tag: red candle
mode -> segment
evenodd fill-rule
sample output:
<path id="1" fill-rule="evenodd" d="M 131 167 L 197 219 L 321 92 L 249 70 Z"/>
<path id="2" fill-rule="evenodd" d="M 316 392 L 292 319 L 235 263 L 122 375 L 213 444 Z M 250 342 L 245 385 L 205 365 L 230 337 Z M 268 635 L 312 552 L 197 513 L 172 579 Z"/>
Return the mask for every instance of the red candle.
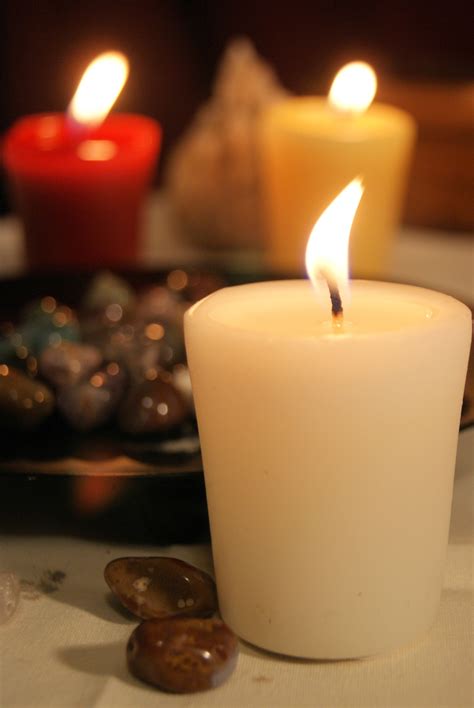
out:
<path id="1" fill-rule="evenodd" d="M 101 119 L 95 116 L 88 122 L 76 122 L 64 114 L 31 115 L 18 121 L 6 136 L 4 147 L 4 159 L 18 209 L 24 225 L 28 258 L 31 268 L 58 269 L 64 267 L 129 266 L 135 263 L 138 255 L 141 207 L 155 167 L 161 140 L 160 126 L 154 120 L 138 115 L 114 114 L 98 125 Z"/>

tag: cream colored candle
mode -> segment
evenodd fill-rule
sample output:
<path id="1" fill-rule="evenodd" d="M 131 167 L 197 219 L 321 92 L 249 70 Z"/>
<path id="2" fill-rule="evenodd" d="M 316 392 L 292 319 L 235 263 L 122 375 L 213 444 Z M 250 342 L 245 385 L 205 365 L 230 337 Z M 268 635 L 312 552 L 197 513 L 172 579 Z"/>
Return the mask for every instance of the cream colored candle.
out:
<path id="1" fill-rule="evenodd" d="M 368 107 L 375 91 L 375 86 L 363 83 L 370 80 L 363 71 L 352 75 L 350 71 L 330 101 L 323 97 L 289 98 L 270 107 L 263 117 L 260 133 L 260 154 L 264 224 L 266 235 L 266 254 L 269 264 L 279 272 L 298 272 L 302 270 L 306 240 L 311 227 L 327 205 L 356 174 L 363 175 L 366 189 L 364 199 L 355 221 L 351 241 L 351 261 L 353 275 L 382 278 L 387 275 L 395 229 L 399 221 L 415 135 L 415 123 L 407 113 L 390 106 L 376 103 Z"/>
<path id="2" fill-rule="evenodd" d="M 353 283 L 350 321 L 344 334 L 333 332 L 326 308 L 316 302 L 310 284 L 304 280 L 246 285 L 222 290 L 193 307 L 186 317 L 186 339 L 203 455 L 217 585 L 222 617 L 239 636 L 269 650 L 304 657 L 339 658 L 369 655 L 407 642 L 431 626 L 439 602 L 448 532 L 458 428 L 471 331 L 470 311 L 450 297 L 414 287 L 360 281 Z"/>
<path id="3" fill-rule="evenodd" d="M 350 305 L 346 295 L 343 320 L 333 321 L 326 292 L 315 294 L 309 281 L 285 281 L 245 285 L 221 290 L 193 306 L 185 316 L 185 336 L 202 448 L 220 610 L 225 621 L 242 638 L 269 650 L 302 657 L 336 659 L 374 654 L 407 642 L 431 627 L 439 601 L 448 533 L 458 428 L 471 333 L 471 315 L 467 307 L 446 295 L 410 286 L 360 281 L 352 283 Z M 325 265 L 339 288 L 340 272 L 332 268 L 333 250 L 317 237 Z M 346 224 L 328 209 L 328 215 L 342 229 Z M 312 235 L 308 255 L 315 248 Z"/>

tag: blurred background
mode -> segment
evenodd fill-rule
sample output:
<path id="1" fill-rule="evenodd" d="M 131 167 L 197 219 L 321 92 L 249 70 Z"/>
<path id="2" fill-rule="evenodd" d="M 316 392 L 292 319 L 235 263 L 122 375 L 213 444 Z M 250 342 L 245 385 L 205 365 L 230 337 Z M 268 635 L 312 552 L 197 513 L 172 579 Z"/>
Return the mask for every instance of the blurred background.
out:
<path id="1" fill-rule="evenodd" d="M 343 0 L 281 3 L 243 0 L 83 0 L 79 3 L 62 0 L 3 0 L 0 6 L 1 45 L 0 128 L 2 134 L 20 116 L 36 112 L 65 110 L 86 65 L 96 54 L 113 47 L 124 52 L 130 60 L 131 70 L 127 88 L 118 100 L 115 110 L 143 113 L 159 120 L 164 127 L 164 145 L 157 180 L 161 180 L 167 156 L 198 108 L 210 94 L 219 60 L 230 38 L 244 35 L 251 39 L 260 55 L 272 65 L 285 88 L 296 93 L 326 93 L 336 70 L 347 60 L 358 58 L 372 62 L 379 76 L 378 99 L 407 109 L 419 122 L 419 136 L 404 217 L 404 223 L 470 232 L 474 226 L 472 165 L 473 149 L 474 66 L 469 18 L 471 4 L 463 0 L 443 3 Z M 11 208 L 2 175 L 0 210 L 5 215 Z"/>
<path id="2" fill-rule="evenodd" d="M 42 231 L 29 238 L 13 208 L 4 169 L 0 167 L 0 383 L 4 386 L 3 412 L 0 386 L 0 426 L 16 423 L 18 431 L 1 444 L 0 474 L 26 455 L 47 478 L 52 459 L 66 475 L 60 488 L 58 473 L 41 496 L 31 492 L 30 475 L 14 486 L 7 475 L 4 506 L 16 510 L 29 494 L 34 510 L 40 497 L 68 514 L 92 531 L 91 517 L 110 534 L 112 524 L 130 539 L 131 528 L 146 538 L 196 539 L 207 532 L 207 512 L 182 332 L 182 316 L 191 303 L 227 283 L 294 275 L 304 264 L 302 253 L 286 267 L 268 269 L 261 256 L 271 249 L 270 227 L 264 237 L 257 126 L 260 115 L 288 94 L 326 95 L 336 73 L 347 61 L 366 60 L 379 76 L 376 101 L 394 105 L 414 117 L 419 130 L 409 173 L 399 154 L 412 152 L 393 137 L 399 111 L 380 121 L 389 132 L 386 142 L 350 112 L 348 121 L 363 127 L 347 140 L 341 115 L 316 102 L 330 118 L 330 140 L 314 120 L 284 153 L 284 130 L 273 132 L 276 159 L 267 171 L 268 184 L 279 170 L 283 189 L 266 202 L 278 214 L 288 254 L 296 241 L 298 213 L 305 245 L 316 215 L 303 224 L 302 192 L 312 210 L 314 197 L 320 196 L 325 207 L 359 171 L 359 165 L 346 179 L 351 144 L 374 181 L 364 197 L 374 234 L 363 254 L 366 261 L 375 247 L 394 224 L 393 255 L 378 279 L 417 284 L 454 295 L 472 307 L 474 300 L 474 59 L 472 51 L 471 3 L 379 0 L 258 0 L 0 0 L 0 136 L 4 136 L 18 119 L 36 113 L 65 112 L 86 66 L 100 53 L 116 49 L 129 57 L 130 76 L 109 118 L 132 112 L 160 122 L 164 137 L 150 195 L 148 181 L 137 188 L 136 174 L 110 164 L 90 161 L 87 179 L 73 138 L 56 160 L 39 139 L 30 152 L 51 160 L 51 180 L 46 169 L 30 178 L 31 224 Z M 115 373 L 86 361 L 79 377 L 63 388 L 40 361 L 44 351 L 63 357 L 61 366 L 70 373 L 77 370 L 76 352 L 91 354 L 101 361 L 113 360 Z M 144 200 L 140 251 L 125 248 L 135 239 L 135 229 L 127 226 L 126 194 L 135 190 Z M 474 358 L 468 375 L 462 425 L 474 424 Z M 134 430 L 135 420 L 163 397 L 163 384 L 167 393 L 164 417 L 144 421 L 144 430 Z M 130 483 L 111 475 L 117 456 L 133 462 Z M 408 182 L 401 227 L 389 198 Z M 36 393 L 49 407 L 29 422 L 27 417 Z M 322 196 L 330 171 L 343 182 L 332 193 Z M 168 435 L 185 446 L 167 452 Z M 80 459 L 71 483 L 68 459 Z M 119 146 L 130 158 L 138 149 L 125 143 Z M 120 422 L 121 402 L 132 418 Z M 115 268 L 116 274 L 95 272 L 103 266 Z M 373 276 L 363 264 L 358 271 L 365 277 Z M 116 235 L 125 222 L 123 244 Z M 126 372 L 119 386 L 112 376 Z M 29 475 L 32 468 L 19 465 L 20 471 Z M 92 215 L 86 228 L 82 217 Z"/>

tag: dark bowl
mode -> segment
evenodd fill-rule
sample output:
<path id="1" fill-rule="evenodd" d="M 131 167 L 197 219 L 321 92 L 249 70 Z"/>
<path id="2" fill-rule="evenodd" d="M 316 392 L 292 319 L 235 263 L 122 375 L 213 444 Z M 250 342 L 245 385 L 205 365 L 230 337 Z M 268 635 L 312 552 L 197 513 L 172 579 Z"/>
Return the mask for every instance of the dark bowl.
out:
<path id="1" fill-rule="evenodd" d="M 160 543 L 192 542 L 208 538 L 208 517 L 201 459 L 195 421 L 191 420 L 168 433 L 140 438 L 126 437 L 112 424 L 88 434 L 73 431 L 57 414 L 53 415 L 36 431 L 0 431 L 0 529 L 14 533 L 64 533 L 122 541 Z M 94 273 L 34 274 L 0 282 L 0 321 L 17 318 L 24 305 L 36 298 L 51 295 L 61 302 L 76 307 Z M 138 290 L 152 284 L 163 282 L 168 272 L 134 272 L 120 273 Z M 167 443 L 173 443 L 172 449 L 167 449 Z"/>

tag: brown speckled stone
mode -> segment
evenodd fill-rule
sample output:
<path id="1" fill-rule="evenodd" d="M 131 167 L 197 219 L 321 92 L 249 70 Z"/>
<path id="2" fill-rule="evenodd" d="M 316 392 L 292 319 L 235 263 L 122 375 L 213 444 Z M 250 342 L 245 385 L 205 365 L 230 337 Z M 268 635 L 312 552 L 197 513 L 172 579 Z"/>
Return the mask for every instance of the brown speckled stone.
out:
<path id="1" fill-rule="evenodd" d="M 114 413 L 117 405 L 124 392 L 127 376 L 124 368 L 116 362 L 109 362 L 108 364 L 91 375 L 85 380 L 77 385 L 64 388 L 59 392 L 57 400 L 58 407 L 71 426 L 79 430 L 87 431 L 99 427 L 108 421 Z"/>
<path id="2" fill-rule="evenodd" d="M 39 362 L 41 373 L 50 383 L 59 388 L 65 386 L 71 386 L 77 383 L 86 377 L 99 367 L 102 361 L 102 356 L 97 348 L 87 345 L 67 341 L 63 341 L 59 345 L 48 347 L 42 351 Z"/>
<path id="3" fill-rule="evenodd" d="M 120 406 L 118 418 L 120 428 L 125 432 L 136 435 L 164 431 L 183 422 L 189 413 L 185 400 L 179 391 L 162 376 L 153 381 L 147 381 L 132 387 Z"/>
<path id="4" fill-rule="evenodd" d="M 31 379 L 20 371 L 4 364 L 0 364 L 0 428 L 20 429 L 29 430 L 34 428 L 50 415 L 54 407 L 54 395 L 48 387 Z"/>
<path id="5" fill-rule="evenodd" d="M 185 562 L 175 558 L 159 557 L 144 557 L 138 558 L 126 557 L 113 560 L 106 567 L 104 573 L 105 579 L 110 588 L 126 608 L 134 614 L 143 619 L 179 616 L 208 617 L 217 610 L 217 601 L 215 583 L 208 574 Z"/>
<path id="6" fill-rule="evenodd" d="M 147 620 L 134 630 L 127 645 L 127 660 L 129 669 L 136 677 L 165 691 L 177 693 L 191 693 L 210 689 L 221 685 L 230 675 L 236 666 L 238 655 L 238 641 L 232 631 L 219 619 L 175 618 L 164 620 Z"/>

